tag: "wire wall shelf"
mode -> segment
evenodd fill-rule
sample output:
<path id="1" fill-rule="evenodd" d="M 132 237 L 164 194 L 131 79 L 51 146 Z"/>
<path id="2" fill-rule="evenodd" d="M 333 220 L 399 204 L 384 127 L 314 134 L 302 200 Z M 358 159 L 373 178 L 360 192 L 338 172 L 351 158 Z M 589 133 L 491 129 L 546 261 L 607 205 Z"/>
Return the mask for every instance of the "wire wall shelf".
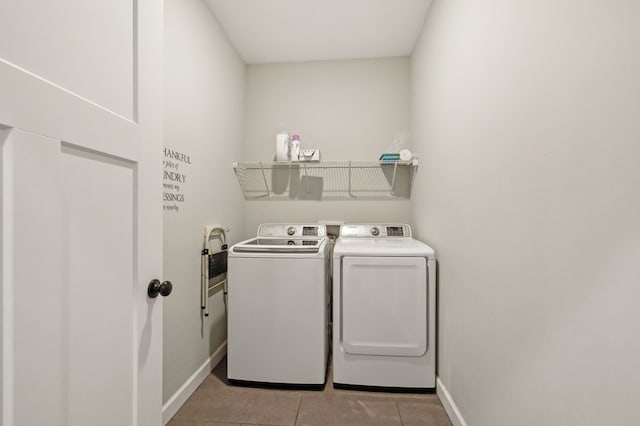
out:
<path id="1" fill-rule="evenodd" d="M 418 159 L 406 162 L 396 161 L 341 161 L 319 162 L 233 162 L 233 168 L 246 200 L 390 200 L 409 199 L 418 165 Z"/>

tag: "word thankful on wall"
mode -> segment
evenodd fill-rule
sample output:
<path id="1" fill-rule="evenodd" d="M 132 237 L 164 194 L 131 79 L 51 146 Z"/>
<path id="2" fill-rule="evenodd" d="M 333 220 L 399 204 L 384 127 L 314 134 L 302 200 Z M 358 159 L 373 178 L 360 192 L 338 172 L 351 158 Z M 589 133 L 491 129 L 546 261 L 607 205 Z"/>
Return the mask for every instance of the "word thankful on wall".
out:
<path id="1" fill-rule="evenodd" d="M 164 147 L 163 174 L 163 210 L 169 212 L 179 212 L 181 204 L 185 202 L 184 187 L 188 180 L 188 168 L 191 164 L 191 159 L 189 155 Z"/>

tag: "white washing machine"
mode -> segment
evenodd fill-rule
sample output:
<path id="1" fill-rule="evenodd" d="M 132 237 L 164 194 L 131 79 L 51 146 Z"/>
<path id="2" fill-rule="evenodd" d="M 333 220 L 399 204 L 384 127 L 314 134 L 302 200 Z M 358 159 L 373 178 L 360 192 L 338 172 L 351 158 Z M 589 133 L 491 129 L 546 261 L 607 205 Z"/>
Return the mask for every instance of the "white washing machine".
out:
<path id="1" fill-rule="evenodd" d="M 435 388 L 436 338 L 436 279 L 436 263 L 434 250 L 427 245 L 412 238 L 409 224 L 358 224 L 354 225 L 343 225 L 333 251 L 333 380 L 335 385 L 349 385 L 422 390 Z"/>
<path id="2" fill-rule="evenodd" d="M 228 259 L 228 352 L 227 357 L 228 377 L 229 381 L 323 386 L 325 382 L 328 353 L 328 314 L 330 294 L 329 272 L 331 247 L 326 235 L 326 226 L 315 224 L 264 224 L 259 227 L 257 237 L 237 244 L 230 249 Z"/>

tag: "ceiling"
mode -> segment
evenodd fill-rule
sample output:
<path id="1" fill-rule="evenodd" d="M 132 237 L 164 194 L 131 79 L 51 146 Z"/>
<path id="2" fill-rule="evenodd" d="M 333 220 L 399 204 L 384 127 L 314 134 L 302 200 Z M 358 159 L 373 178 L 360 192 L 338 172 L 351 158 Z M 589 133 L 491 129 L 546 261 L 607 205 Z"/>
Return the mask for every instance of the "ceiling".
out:
<path id="1" fill-rule="evenodd" d="M 410 56 L 422 27 L 432 0 L 205 0 L 230 40 L 247 64 L 264 63 L 406 56 Z"/>

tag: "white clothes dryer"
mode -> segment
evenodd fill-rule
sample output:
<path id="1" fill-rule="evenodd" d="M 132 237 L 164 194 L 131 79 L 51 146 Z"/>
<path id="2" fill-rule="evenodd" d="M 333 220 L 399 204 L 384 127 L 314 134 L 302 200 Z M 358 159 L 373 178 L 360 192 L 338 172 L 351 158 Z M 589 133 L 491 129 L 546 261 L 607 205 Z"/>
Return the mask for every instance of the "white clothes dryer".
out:
<path id="1" fill-rule="evenodd" d="M 436 263 L 434 250 L 427 245 L 412 238 L 409 224 L 358 224 L 354 225 L 343 225 L 333 251 L 333 385 L 348 385 L 426 390 L 435 388 L 436 338 Z"/>
<path id="2" fill-rule="evenodd" d="M 328 325 L 330 290 L 329 275 L 331 245 L 327 239 L 325 226 L 316 224 L 262 224 L 259 228 L 257 237 L 238 243 L 230 249 L 228 257 L 228 350 L 227 357 L 228 379 L 232 382 L 252 382 L 276 384 L 323 386 L 325 382 L 328 353 Z"/>

